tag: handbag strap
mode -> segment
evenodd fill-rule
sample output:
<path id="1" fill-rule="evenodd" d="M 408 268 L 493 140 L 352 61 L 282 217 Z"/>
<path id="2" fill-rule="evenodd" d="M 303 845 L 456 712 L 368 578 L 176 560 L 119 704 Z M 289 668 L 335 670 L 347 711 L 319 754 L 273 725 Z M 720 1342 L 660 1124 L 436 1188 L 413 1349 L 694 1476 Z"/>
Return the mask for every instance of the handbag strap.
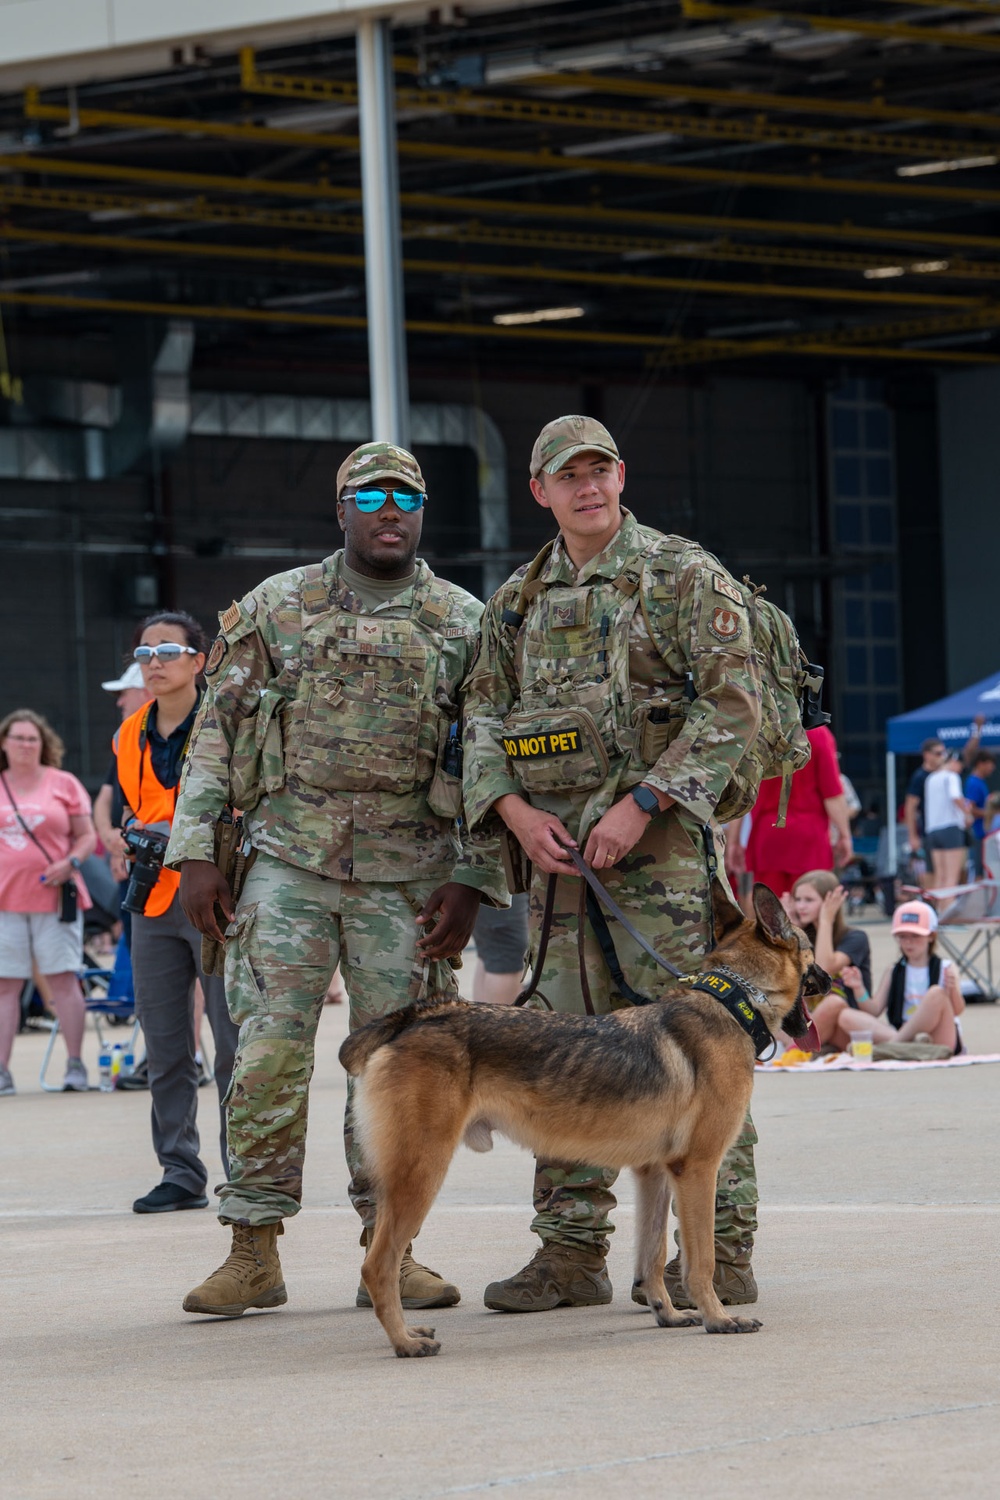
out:
<path id="1" fill-rule="evenodd" d="M 7 782 L 4 772 L 0 770 L 0 780 L 3 784 L 5 792 L 19 824 L 27 835 L 42 853 L 49 865 L 54 863 L 51 856 L 27 824 L 22 816 Z"/>

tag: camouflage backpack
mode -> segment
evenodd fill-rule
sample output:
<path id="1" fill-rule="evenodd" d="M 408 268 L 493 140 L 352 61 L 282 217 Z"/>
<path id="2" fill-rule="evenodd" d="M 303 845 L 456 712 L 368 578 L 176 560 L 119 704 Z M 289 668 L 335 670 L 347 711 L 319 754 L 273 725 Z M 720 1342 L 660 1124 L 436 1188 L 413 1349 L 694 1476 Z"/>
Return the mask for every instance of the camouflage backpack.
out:
<path id="1" fill-rule="evenodd" d="M 820 702 L 825 669 L 807 661 L 791 619 L 778 607 L 761 597 L 764 591 L 745 576 L 742 583 L 733 582 L 742 595 L 760 671 L 761 689 L 761 723 L 758 737 L 747 747 L 716 808 L 715 816 L 720 823 L 734 821 L 753 808 L 762 780 L 781 775 L 783 781 L 776 826 L 785 827 L 792 775 L 807 764 L 812 752 L 805 730 L 829 723 L 829 715 L 823 711 Z M 640 592 L 643 614 L 653 642 L 663 653 L 666 643 L 663 614 L 649 607 L 650 591 L 646 585 L 650 561 L 655 565 L 655 557 L 646 560 Z M 689 696 L 693 694 L 693 682 L 689 680 Z"/>

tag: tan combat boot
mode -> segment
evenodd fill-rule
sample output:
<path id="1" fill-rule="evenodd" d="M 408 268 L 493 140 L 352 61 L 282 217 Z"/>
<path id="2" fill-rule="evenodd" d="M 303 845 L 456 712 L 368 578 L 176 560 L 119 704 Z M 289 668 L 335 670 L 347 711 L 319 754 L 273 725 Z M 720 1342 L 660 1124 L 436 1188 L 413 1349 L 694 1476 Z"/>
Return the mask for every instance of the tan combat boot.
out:
<path id="1" fill-rule="evenodd" d="M 419 1264 L 413 1259 L 411 1243 L 403 1253 L 400 1269 L 400 1295 L 404 1309 L 433 1309 L 454 1306 L 460 1302 L 460 1292 L 457 1286 L 448 1282 L 436 1272 Z M 360 1280 L 356 1300 L 356 1306 L 371 1309 L 373 1304 L 364 1282 Z M 369 1232 L 365 1231 L 362 1237 L 362 1244 L 367 1245 Z"/>
<path id="2" fill-rule="evenodd" d="M 713 1283 L 720 1302 L 726 1306 L 756 1304 L 758 1292 L 748 1251 L 731 1249 L 721 1242 L 715 1241 L 716 1261 Z M 667 1292 L 675 1308 L 682 1310 L 692 1309 L 695 1305 L 686 1292 L 681 1276 L 680 1257 L 676 1256 L 664 1269 L 664 1281 Z M 632 1301 L 646 1306 L 646 1294 L 633 1286 Z"/>
<path id="3" fill-rule="evenodd" d="M 609 1304 L 613 1297 L 613 1290 L 607 1274 L 605 1254 L 597 1249 L 551 1242 L 542 1245 L 523 1269 L 510 1278 L 490 1284 L 484 1294 L 485 1307 L 495 1310 L 513 1312 L 532 1312 L 549 1310 L 562 1306 L 589 1306 Z"/>
<path id="4" fill-rule="evenodd" d="M 232 1248 L 225 1262 L 205 1281 L 186 1295 L 183 1304 L 184 1311 L 223 1317 L 239 1317 L 249 1308 L 273 1308 L 288 1302 L 276 1245 L 277 1236 L 283 1233 L 283 1224 L 274 1223 L 260 1226 L 232 1225 Z"/>

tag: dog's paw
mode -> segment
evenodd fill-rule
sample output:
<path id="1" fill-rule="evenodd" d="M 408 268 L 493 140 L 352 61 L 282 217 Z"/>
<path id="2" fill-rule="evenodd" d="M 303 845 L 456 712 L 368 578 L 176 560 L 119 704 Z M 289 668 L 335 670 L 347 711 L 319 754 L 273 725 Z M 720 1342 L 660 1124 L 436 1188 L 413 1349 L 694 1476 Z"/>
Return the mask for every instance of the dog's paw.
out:
<path id="1" fill-rule="evenodd" d="M 706 1332 L 727 1334 L 756 1333 L 762 1326 L 761 1320 L 754 1318 L 725 1316 L 712 1322 L 705 1322 Z"/>
<path id="2" fill-rule="evenodd" d="M 647 1303 L 653 1312 L 657 1325 L 662 1328 L 682 1328 L 702 1325 L 701 1315 L 692 1311 L 680 1311 L 659 1300 L 650 1301 L 647 1297 Z"/>
<path id="3" fill-rule="evenodd" d="M 435 1328 L 421 1327 L 411 1327 L 406 1329 L 408 1337 L 405 1343 L 395 1346 L 395 1352 L 398 1358 L 418 1358 L 436 1355 L 440 1350 L 440 1342 L 434 1339 Z"/>

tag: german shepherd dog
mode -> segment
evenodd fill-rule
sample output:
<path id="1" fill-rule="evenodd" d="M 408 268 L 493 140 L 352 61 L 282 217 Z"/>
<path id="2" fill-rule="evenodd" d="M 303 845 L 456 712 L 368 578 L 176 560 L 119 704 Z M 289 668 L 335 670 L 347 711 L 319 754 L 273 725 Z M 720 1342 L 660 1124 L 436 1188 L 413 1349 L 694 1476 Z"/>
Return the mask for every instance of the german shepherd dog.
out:
<path id="1" fill-rule="evenodd" d="M 755 1046 L 747 1032 L 713 995 L 675 984 L 649 1005 L 591 1017 L 471 1004 L 450 998 L 417 1002 L 362 1027 L 342 1044 L 339 1057 L 347 1072 L 360 1079 L 354 1109 L 364 1159 L 377 1187 L 376 1229 L 361 1272 L 375 1310 L 398 1357 L 437 1355 L 433 1328 L 405 1325 L 398 1281 L 402 1252 L 421 1227 L 462 1138 L 473 1150 L 491 1150 L 493 1128 L 546 1159 L 632 1168 L 638 1182 L 638 1238 L 635 1280 L 661 1328 L 701 1325 L 710 1333 L 754 1333 L 761 1323 L 726 1312 L 713 1289 L 715 1184 L 721 1161 L 742 1127 L 753 1086 Z M 816 964 L 805 933 L 791 925 L 778 899 L 761 883 L 753 891 L 754 921 L 746 920 L 717 879 L 712 887 L 716 945 L 705 961 L 705 971 L 721 965 L 745 981 L 767 1029 L 802 1037 L 810 1025 L 804 999 L 826 994 L 831 980 Z M 670 1199 L 679 1219 L 684 1281 L 698 1314 L 675 1310 L 663 1283 Z"/>

